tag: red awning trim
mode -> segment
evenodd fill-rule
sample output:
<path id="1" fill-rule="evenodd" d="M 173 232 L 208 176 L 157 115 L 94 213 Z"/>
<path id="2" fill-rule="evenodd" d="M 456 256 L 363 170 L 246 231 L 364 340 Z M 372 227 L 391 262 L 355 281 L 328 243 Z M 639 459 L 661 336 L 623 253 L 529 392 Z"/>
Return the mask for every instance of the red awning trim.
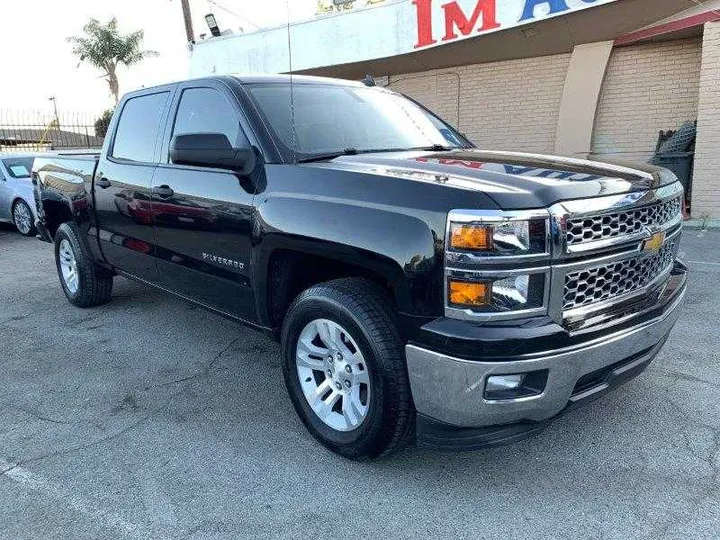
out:
<path id="1" fill-rule="evenodd" d="M 647 28 L 626 34 L 617 38 L 614 43 L 617 46 L 627 45 L 658 36 L 702 25 L 706 23 L 720 20 L 720 14 L 716 11 L 710 11 L 701 14 Z"/>

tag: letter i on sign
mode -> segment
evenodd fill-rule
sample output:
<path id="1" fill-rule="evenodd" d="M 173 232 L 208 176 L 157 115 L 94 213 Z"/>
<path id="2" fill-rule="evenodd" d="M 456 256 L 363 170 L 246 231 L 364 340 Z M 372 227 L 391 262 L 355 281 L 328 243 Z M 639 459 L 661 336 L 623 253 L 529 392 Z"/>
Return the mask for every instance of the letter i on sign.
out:
<path id="1" fill-rule="evenodd" d="M 413 0 L 412 4 L 416 6 L 417 24 L 418 40 L 414 47 L 415 48 L 423 47 L 434 44 L 438 41 L 433 39 L 432 30 L 432 0 Z"/>

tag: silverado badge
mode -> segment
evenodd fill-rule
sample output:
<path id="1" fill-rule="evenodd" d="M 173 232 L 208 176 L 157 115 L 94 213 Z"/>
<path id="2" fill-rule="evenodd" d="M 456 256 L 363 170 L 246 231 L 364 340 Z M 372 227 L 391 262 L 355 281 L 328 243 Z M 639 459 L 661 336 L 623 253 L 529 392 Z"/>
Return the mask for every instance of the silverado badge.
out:
<path id="1" fill-rule="evenodd" d="M 234 268 L 242 270 L 244 269 L 244 263 L 239 261 L 234 260 L 207 253 L 202 253 L 203 260 L 212 262 L 217 264 Z"/>

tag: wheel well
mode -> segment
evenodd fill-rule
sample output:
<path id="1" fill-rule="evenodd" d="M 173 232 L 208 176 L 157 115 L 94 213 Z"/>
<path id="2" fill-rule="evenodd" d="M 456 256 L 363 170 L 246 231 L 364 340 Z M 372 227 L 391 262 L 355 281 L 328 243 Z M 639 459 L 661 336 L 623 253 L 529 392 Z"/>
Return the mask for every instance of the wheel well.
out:
<path id="1" fill-rule="evenodd" d="M 13 211 L 14 211 L 16 204 L 21 201 L 25 203 L 26 205 L 30 206 L 22 197 L 18 196 L 16 196 L 12 203 L 10 207 L 12 212 Z"/>
<path id="2" fill-rule="evenodd" d="M 389 282 L 381 274 L 360 266 L 330 258 L 288 250 L 279 250 L 270 257 L 267 287 L 267 301 L 269 322 L 271 327 L 276 328 L 280 326 L 291 303 L 301 292 L 313 285 L 340 278 L 355 277 L 364 278 L 376 283 L 383 289 L 387 291 L 389 298 L 393 300 L 392 289 Z"/>
<path id="3" fill-rule="evenodd" d="M 43 208 L 45 216 L 45 224 L 48 231 L 53 238 L 62 223 L 72 221 L 73 217 L 72 213 L 65 203 L 55 201 L 43 201 Z"/>

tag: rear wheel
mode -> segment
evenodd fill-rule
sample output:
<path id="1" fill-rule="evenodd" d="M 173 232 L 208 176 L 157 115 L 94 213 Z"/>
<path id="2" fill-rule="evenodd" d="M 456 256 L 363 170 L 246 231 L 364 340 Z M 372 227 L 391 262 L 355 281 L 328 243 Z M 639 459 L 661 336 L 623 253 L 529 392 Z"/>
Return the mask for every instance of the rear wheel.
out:
<path id="1" fill-rule="evenodd" d="M 81 243 L 78 228 L 74 224 L 64 223 L 59 227 L 55 237 L 55 255 L 58 274 L 64 292 L 69 301 L 73 304 L 80 307 L 90 307 L 100 305 L 109 301 L 112 295 L 113 275 L 107 270 L 97 265 Z"/>
<path id="2" fill-rule="evenodd" d="M 32 211 L 26 202 L 22 200 L 18 200 L 13 206 L 13 210 L 12 212 L 14 225 L 20 233 L 25 236 L 35 236 L 35 230 Z"/>
<path id="3" fill-rule="evenodd" d="M 283 367 L 286 386 L 298 415 L 314 437 L 334 452 L 353 459 L 372 458 L 391 453 L 409 441 L 413 431 L 414 415 L 405 362 L 404 344 L 398 331 L 392 306 L 384 291 L 373 283 L 362 279 L 341 279 L 313 286 L 301 293 L 288 310 L 282 331 Z"/>

